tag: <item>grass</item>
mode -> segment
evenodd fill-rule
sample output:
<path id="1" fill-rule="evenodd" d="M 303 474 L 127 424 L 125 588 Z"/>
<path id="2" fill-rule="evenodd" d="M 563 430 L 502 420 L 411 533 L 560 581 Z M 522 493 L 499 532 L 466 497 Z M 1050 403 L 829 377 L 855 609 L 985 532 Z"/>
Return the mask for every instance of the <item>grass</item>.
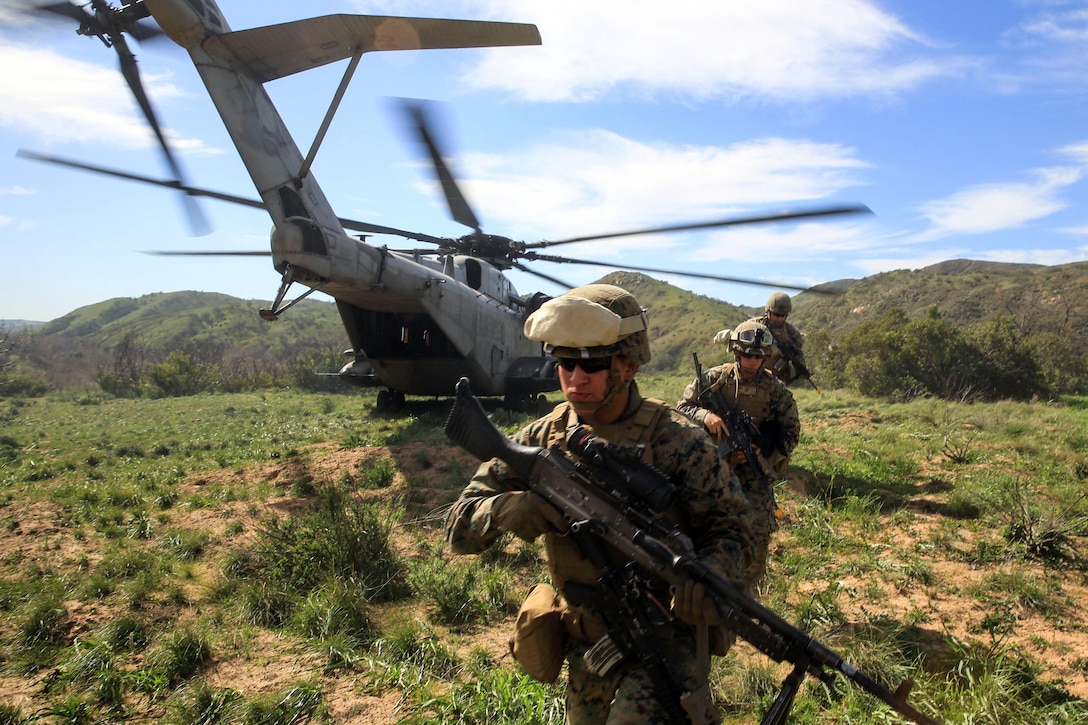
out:
<path id="1" fill-rule="evenodd" d="M 453 557 L 442 546 L 441 520 L 475 465 L 452 449 L 441 430 L 448 405 L 411 400 L 403 417 L 374 415 L 372 394 L 345 396 L 288 392 L 115 401 L 87 395 L 2 402 L 11 426 L 0 438 L 0 697 L 0 722 L 339 722 L 372 706 L 394 721 L 560 723 L 563 686 L 547 687 L 526 678 L 506 656 L 505 641 L 524 590 L 546 575 L 541 548 L 506 539 L 482 557 Z M 1083 552 L 1088 529 L 1088 401 L 960 405 L 926 400 L 894 405 L 829 391 L 797 390 L 804 434 L 778 498 L 786 516 L 772 546 L 771 572 L 759 593 L 763 602 L 890 686 L 914 678 L 913 705 L 947 723 L 1088 723 L 1088 702 L 1070 693 L 1088 691 L 1088 615 L 1082 612 L 1088 574 Z M 714 685 L 728 723 L 751 723 L 772 701 L 787 670 L 740 643 L 714 666 Z M 792 722 L 889 722 L 886 708 L 840 677 L 830 685 L 808 680 L 795 702 Z M 687 381 L 648 375 L 641 392 L 674 403 Z M 507 433 L 528 422 L 529 416 L 497 411 L 494 420 Z"/>

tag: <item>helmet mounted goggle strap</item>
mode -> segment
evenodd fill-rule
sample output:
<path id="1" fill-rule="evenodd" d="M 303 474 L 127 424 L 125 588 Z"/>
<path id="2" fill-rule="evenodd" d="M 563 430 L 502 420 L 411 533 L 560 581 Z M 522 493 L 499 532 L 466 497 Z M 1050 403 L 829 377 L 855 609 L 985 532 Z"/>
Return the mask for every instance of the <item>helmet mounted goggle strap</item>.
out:
<path id="1" fill-rule="evenodd" d="M 754 327 L 741 330 L 735 332 L 735 340 L 743 345 L 748 346 L 755 344 L 760 346 L 771 345 L 773 341 L 767 331 Z"/>

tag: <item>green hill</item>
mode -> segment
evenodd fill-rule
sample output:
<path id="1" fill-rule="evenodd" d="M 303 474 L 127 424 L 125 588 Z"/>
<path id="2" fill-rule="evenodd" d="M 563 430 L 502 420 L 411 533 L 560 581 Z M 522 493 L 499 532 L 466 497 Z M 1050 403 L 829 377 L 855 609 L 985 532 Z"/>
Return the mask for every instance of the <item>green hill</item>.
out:
<path id="1" fill-rule="evenodd" d="M 938 306 L 945 320 L 965 328 L 999 315 L 1010 316 L 1024 336 L 1040 332 L 1056 333 L 1082 356 L 1088 354 L 1088 262 L 1050 266 L 952 260 L 918 270 L 898 270 L 861 279 L 842 279 L 795 296 L 791 321 L 809 335 L 832 346 L 859 325 L 879 319 L 892 307 L 902 308 L 909 319 L 920 318 L 930 306 Z M 86 384 L 88 377 L 77 370 L 95 372 L 123 340 L 136 341 L 144 349 L 154 351 L 201 348 L 234 358 L 287 359 L 309 349 L 346 349 L 349 344 L 334 303 L 307 299 L 272 324 L 261 320 L 256 312 L 263 303 L 215 293 L 178 292 L 153 294 L 137 298 L 117 298 L 80 308 L 33 330 L 39 352 L 33 367 L 63 369 L 47 376 L 58 387 Z M 648 310 L 654 357 L 646 370 L 687 375 L 693 372 L 691 353 L 696 351 L 705 366 L 719 363 L 724 351 L 711 343 L 714 333 L 761 312 L 761 308 L 744 307 L 692 293 L 640 273 L 616 272 L 601 279 L 632 291 Z"/>
<path id="2" fill-rule="evenodd" d="M 151 294 L 136 298 L 115 298 L 81 308 L 37 328 L 38 335 L 62 338 L 79 338 L 110 349 L 128 336 L 135 335 L 142 345 L 150 349 L 176 349 L 189 345 L 202 345 L 254 356 L 283 355 L 305 347 L 349 346 L 334 303 L 305 299 L 274 323 L 261 320 L 256 310 L 268 303 L 240 299 L 223 294 L 185 291 Z"/>
<path id="3" fill-rule="evenodd" d="M 819 286 L 833 294 L 800 293 L 794 300 L 792 320 L 806 332 L 825 331 L 831 339 L 836 339 L 865 322 L 878 319 L 891 307 L 902 307 L 910 319 L 919 318 L 930 306 L 937 305 L 946 321 L 965 326 L 988 320 L 996 315 L 1010 315 L 1023 332 L 1054 332 L 1077 341 L 1076 348 L 1088 353 L 1088 262 L 1051 266 L 951 260 L 917 270 L 900 270 L 875 275 L 858 280 L 843 280 Z"/>

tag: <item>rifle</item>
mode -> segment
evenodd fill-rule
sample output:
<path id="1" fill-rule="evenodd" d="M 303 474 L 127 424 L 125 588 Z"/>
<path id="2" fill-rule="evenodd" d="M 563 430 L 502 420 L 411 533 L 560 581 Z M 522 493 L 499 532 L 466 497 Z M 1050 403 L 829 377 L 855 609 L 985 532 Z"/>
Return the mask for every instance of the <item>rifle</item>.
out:
<path id="1" fill-rule="evenodd" d="M 771 482 L 762 463 L 752 447 L 753 435 L 760 436 L 759 429 L 746 411 L 730 405 L 720 390 L 709 387 L 704 388 L 702 370 L 697 353 L 692 353 L 696 375 L 696 403 L 721 417 L 726 427 L 726 434 L 718 445 L 719 457 L 724 457 L 735 451 L 741 451 L 751 469 L 756 473 L 763 484 L 770 485 Z"/>
<path id="2" fill-rule="evenodd" d="M 914 681 L 904 680 L 893 692 L 860 671 L 833 650 L 793 626 L 743 592 L 695 553 L 692 540 L 649 501 L 668 505 L 675 493 L 673 485 L 661 472 L 646 463 L 615 455 L 618 447 L 602 442 L 580 425 L 567 434 L 567 445 L 575 460 L 565 457 L 561 451 L 522 445 L 510 440 L 490 421 L 478 399 L 472 393 L 466 377 L 457 383 L 455 403 L 443 429 L 450 438 L 481 460 L 500 459 L 536 493 L 560 510 L 569 525 L 569 533 L 596 539 L 646 574 L 678 587 L 691 578 L 703 584 L 724 625 L 776 662 L 789 662 L 794 665 L 774 703 L 761 720 L 762 725 L 783 725 L 806 673 L 830 684 L 839 673 L 919 725 L 939 725 L 938 721 L 919 712 L 906 701 Z"/>
<path id="3" fill-rule="evenodd" d="M 807 380 L 817 393 L 821 393 L 820 389 L 812 379 L 811 373 L 802 360 L 800 350 L 797 345 L 790 340 L 776 340 L 776 343 L 783 357 L 792 367 L 794 372 L 787 383 L 787 385 L 800 378 Z"/>

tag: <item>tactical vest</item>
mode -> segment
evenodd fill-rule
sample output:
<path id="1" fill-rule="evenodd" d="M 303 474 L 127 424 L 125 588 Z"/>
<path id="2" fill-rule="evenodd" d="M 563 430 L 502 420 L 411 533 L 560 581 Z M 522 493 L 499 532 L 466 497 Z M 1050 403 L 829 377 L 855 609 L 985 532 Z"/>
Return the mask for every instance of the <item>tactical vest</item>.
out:
<path id="1" fill-rule="evenodd" d="M 662 399 L 644 398 L 636 413 L 618 422 L 604 425 L 588 426 L 596 435 L 614 444 L 626 446 L 644 445 L 643 459 L 646 463 L 653 464 L 652 438 L 662 415 L 668 410 L 668 405 Z M 551 448 L 558 446 L 564 448 L 567 430 L 580 424 L 576 413 L 567 401 L 559 404 L 545 418 L 547 422 L 547 438 L 545 442 L 546 447 Z"/>
<path id="2" fill-rule="evenodd" d="M 644 445 L 643 458 L 647 463 L 653 463 L 652 439 L 661 417 L 669 409 L 665 401 L 644 398 L 635 413 L 614 424 L 588 426 L 596 435 L 618 445 Z M 545 544 L 552 581 L 559 591 L 568 580 L 595 585 L 600 574 L 582 555 L 574 541 L 569 537 L 545 534 Z M 565 608 L 562 619 L 567 632 L 573 639 L 584 642 L 595 642 L 606 633 L 607 627 L 599 615 L 583 608 L 570 605 L 564 602 Z M 577 414 L 566 401 L 556 406 L 545 418 L 547 424 L 544 444 L 549 448 L 557 447 L 564 450 L 568 426 L 580 425 Z"/>

